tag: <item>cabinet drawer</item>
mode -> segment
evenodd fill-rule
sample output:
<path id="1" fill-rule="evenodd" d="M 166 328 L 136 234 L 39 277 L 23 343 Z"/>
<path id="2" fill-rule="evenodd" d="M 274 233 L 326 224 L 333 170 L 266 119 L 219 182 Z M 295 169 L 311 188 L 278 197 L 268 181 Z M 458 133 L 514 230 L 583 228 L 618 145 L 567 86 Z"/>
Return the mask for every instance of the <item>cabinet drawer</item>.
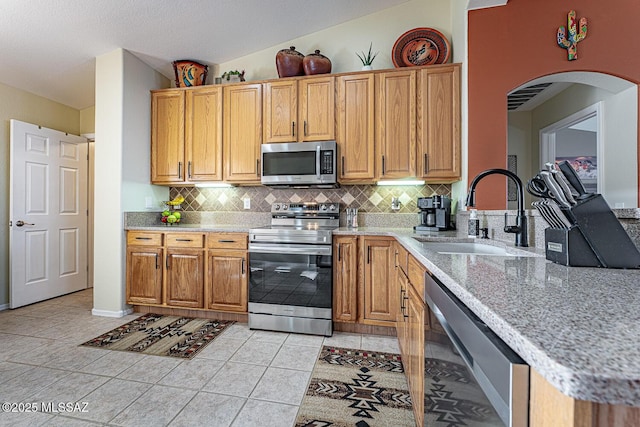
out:
<path id="1" fill-rule="evenodd" d="M 248 233 L 227 233 L 223 232 L 221 233 L 208 233 L 208 248 L 213 249 L 237 249 L 246 250 L 248 245 Z"/>
<path id="2" fill-rule="evenodd" d="M 167 233 L 165 239 L 166 237 L 166 247 L 181 247 L 200 248 L 204 247 L 204 235 L 197 233 Z"/>
<path id="3" fill-rule="evenodd" d="M 162 233 L 147 232 L 141 231 L 127 231 L 127 245 L 152 246 L 162 246 Z"/>
<path id="4" fill-rule="evenodd" d="M 395 244 L 397 253 L 396 263 L 407 276 L 408 274 L 408 252 L 400 243 L 396 242 Z"/>
<path id="5" fill-rule="evenodd" d="M 409 280 L 419 295 L 424 296 L 424 275 L 426 271 L 425 267 L 413 257 L 414 256 L 409 255 L 408 264 L 408 276 Z"/>

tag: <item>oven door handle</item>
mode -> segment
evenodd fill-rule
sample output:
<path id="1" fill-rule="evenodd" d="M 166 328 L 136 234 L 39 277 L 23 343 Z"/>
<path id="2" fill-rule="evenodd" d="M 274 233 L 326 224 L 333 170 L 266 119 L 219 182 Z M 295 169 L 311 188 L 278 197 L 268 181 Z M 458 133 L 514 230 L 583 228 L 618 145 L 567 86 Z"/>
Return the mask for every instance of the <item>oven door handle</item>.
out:
<path id="1" fill-rule="evenodd" d="M 268 244 L 250 243 L 248 249 L 249 253 L 287 254 L 318 255 L 325 255 L 329 256 L 332 255 L 332 249 L 331 245 L 308 245 Z"/>

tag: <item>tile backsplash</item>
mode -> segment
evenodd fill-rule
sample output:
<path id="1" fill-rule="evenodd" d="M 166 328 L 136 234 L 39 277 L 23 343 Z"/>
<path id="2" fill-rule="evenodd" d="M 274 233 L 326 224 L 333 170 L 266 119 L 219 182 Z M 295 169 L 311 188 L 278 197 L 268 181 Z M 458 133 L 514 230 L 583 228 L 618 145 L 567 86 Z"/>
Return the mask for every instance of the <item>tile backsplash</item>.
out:
<path id="1" fill-rule="evenodd" d="M 419 212 L 416 203 L 418 197 L 429 197 L 435 195 L 451 196 L 451 186 L 446 184 L 438 184 L 430 185 L 426 184 L 421 186 L 388 186 L 366 185 L 347 185 L 334 189 L 275 189 L 265 186 L 220 188 L 170 187 L 170 195 L 171 199 L 181 195 L 186 199 L 181 208 L 186 211 L 243 211 L 243 199 L 249 198 L 251 205 L 250 211 L 257 212 L 270 212 L 271 205 L 276 202 L 287 202 L 294 203 L 314 201 L 319 203 L 328 202 L 340 202 L 344 207 L 359 208 L 360 212 L 373 213 L 414 213 Z M 401 203 L 400 211 L 392 211 L 391 206 L 392 197 L 398 197 Z"/>

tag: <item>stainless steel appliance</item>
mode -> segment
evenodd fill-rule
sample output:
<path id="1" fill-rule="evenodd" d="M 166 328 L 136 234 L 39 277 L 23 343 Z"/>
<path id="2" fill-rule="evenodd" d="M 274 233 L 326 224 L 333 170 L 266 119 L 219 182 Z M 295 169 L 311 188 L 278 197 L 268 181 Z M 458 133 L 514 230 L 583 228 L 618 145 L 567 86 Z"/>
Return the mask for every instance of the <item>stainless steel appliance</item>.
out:
<path id="1" fill-rule="evenodd" d="M 529 366 L 454 295 L 427 272 L 425 278 L 425 300 L 447 335 L 430 332 L 426 333 L 425 354 L 435 357 L 430 360 L 428 355 L 425 377 L 425 389 L 429 403 L 429 392 L 436 391 L 436 401 L 445 394 L 438 394 L 437 390 L 450 392 L 447 396 L 455 412 L 446 415 L 454 417 L 467 415 L 471 417 L 482 415 L 482 425 L 528 426 L 529 385 Z M 455 400 L 458 396 L 475 406 L 475 413 L 470 415 L 461 413 L 455 404 Z M 452 377 L 456 385 L 445 384 L 442 378 Z M 459 384 L 465 384 L 464 389 L 458 392 L 452 388 Z"/>
<path id="2" fill-rule="evenodd" d="M 451 229 L 451 223 L 450 219 L 451 213 L 451 199 L 445 196 L 439 195 L 434 196 L 418 198 L 417 205 L 420 210 L 420 218 L 421 224 L 413 228 L 417 231 L 442 231 Z"/>
<path id="3" fill-rule="evenodd" d="M 336 203 L 277 203 L 272 206 L 271 213 L 272 217 L 271 226 L 249 230 L 249 257 L 250 261 L 248 317 L 250 329 L 259 329 L 332 336 L 332 231 L 339 226 L 340 205 Z"/>
<path id="4" fill-rule="evenodd" d="M 337 186 L 336 155 L 336 141 L 318 141 L 318 142 L 261 144 L 261 183 L 265 185 L 283 187 L 301 187 L 332 188 Z"/>

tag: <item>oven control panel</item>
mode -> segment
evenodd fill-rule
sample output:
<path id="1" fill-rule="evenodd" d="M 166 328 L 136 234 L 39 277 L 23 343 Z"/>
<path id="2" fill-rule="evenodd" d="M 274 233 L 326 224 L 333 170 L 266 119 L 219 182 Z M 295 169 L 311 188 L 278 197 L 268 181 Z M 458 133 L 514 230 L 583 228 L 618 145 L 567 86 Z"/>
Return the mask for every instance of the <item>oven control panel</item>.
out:
<path id="1" fill-rule="evenodd" d="M 307 215 L 305 214 L 314 215 L 328 213 L 335 214 L 340 212 L 340 204 L 328 202 L 326 203 L 316 203 L 309 202 L 305 203 L 276 203 L 272 205 L 271 213 L 288 213 L 300 215 Z"/>

